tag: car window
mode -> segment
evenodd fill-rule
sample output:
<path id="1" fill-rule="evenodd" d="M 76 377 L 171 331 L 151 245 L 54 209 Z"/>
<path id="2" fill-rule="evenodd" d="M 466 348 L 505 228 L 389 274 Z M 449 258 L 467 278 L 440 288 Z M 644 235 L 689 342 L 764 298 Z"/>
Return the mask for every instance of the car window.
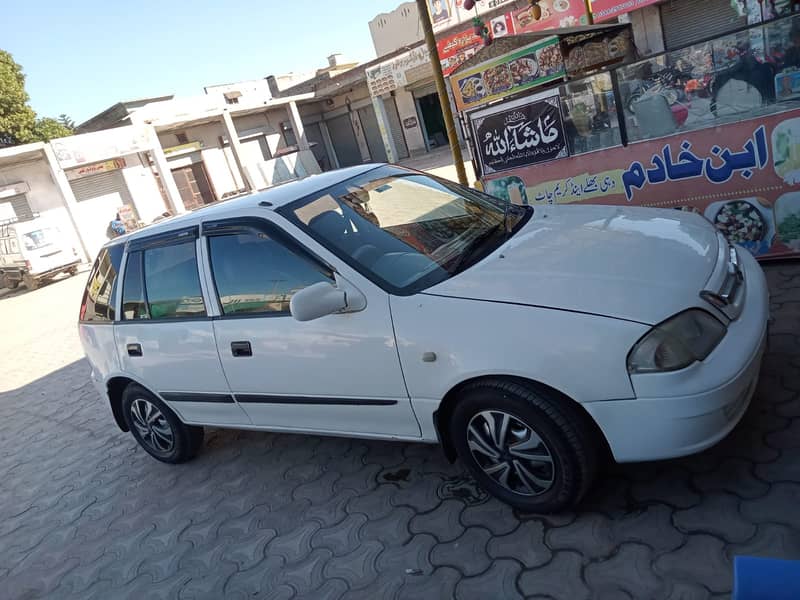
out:
<path id="1" fill-rule="evenodd" d="M 224 315 L 255 313 L 289 314 L 289 301 L 295 292 L 314 283 L 331 280 L 308 260 L 296 254 L 281 243 L 265 233 L 253 232 L 208 237 L 211 266 L 222 309 Z"/>
<path id="2" fill-rule="evenodd" d="M 407 295 L 434 285 L 455 274 L 505 241 L 506 213 L 500 201 L 465 187 L 422 174 L 399 171 L 391 167 L 383 167 L 354 178 L 342 184 L 287 205 L 277 211 L 363 274 L 391 293 Z"/>
<path id="3" fill-rule="evenodd" d="M 109 322 L 114 320 L 115 316 L 114 307 L 117 275 L 120 268 L 123 252 L 122 244 L 101 249 L 90 273 L 84 293 L 80 313 L 80 320 L 87 322 Z"/>
<path id="4" fill-rule="evenodd" d="M 149 315 L 144 291 L 142 265 L 142 255 L 141 251 L 136 251 L 128 254 L 123 281 L 122 296 L 122 319 L 127 320 L 148 319 Z"/>
<path id="5" fill-rule="evenodd" d="M 151 319 L 166 319 L 204 316 L 206 313 L 201 291 L 194 241 L 144 249 L 144 277 L 148 309 Z"/>

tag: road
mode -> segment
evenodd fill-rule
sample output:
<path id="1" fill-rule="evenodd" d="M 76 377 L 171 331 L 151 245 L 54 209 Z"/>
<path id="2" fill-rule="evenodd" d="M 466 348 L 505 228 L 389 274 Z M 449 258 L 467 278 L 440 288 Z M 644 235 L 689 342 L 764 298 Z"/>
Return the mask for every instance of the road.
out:
<path id="1" fill-rule="evenodd" d="M 523 598 L 724 598 L 732 591 L 732 557 L 741 554 L 800 559 L 800 267 L 799 263 L 767 267 L 773 298 L 770 345 L 755 399 L 740 425 L 720 445 L 695 457 L 664 462 L 609 467 L 578 511 L 554 516 L 520 515 L 478 490 L 458 465 L 449 465 L 435 446 L 216 430 L 208 431 L 204 450 L 193 463 L 169 467 L 152 459 L 115 426 L 108 410 L 88 382 L 89 369 L 80 351 L 75 325 L 85 273 L 32 292 L 0 292 L 0 555 L 0 596 L 11 599 L 56 598 Z"/>

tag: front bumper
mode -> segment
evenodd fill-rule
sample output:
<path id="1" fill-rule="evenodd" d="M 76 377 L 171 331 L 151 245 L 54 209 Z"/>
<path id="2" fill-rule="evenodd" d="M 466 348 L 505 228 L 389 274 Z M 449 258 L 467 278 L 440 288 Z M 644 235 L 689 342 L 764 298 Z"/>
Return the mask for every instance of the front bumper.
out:
<path id="1" fill-rule="evenodd" d="M 769 309 L 769 294 L 763 271 L 748 253 L 742 259 L 747 288 L 743 310 L 738 319 L 730 324 L 725 338 L 705 360 L 680 371 L 669 373 L 633 375 L 631 379 L 636 395 L 635 399 L 586 403 L 585 407 L 604 433 L 616 462 L 632 462 L 663 459 L 696 453 L 717 443 L 733 429 L 746 411 L 756 387 L 762 358 L 766 346 Z"/>

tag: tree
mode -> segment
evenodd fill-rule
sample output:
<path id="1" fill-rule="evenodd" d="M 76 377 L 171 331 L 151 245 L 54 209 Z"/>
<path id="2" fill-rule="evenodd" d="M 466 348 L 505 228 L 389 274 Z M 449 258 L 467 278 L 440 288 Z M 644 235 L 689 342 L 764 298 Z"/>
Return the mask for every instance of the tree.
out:
<path id="1" fill-rule="evenodd" d="M 66 114 L 62 113 L 57 119 L 59 123 L 72 132 L 74 132 L 76 126 L 73 120 Z"/>
<path id="2" fill-rule="evenodd" d="M 32 140 L 46 142 L 56 138 L 70 136 L 73 132 L 71 129 L 65 126 L 58 120 L 48 117 L 36 119 L 32 133 Z"/>
<path id="3" fill-rule="evenodd" d="M 48 141 L 52 139 L 71 135 L 74 130 L 74 122 L 64 113 L 57 119 L 47 117 L 38 118 L 34 110 L 28 105 L 29 97 L 24 87 L 25 79 L 21 66 L 15 62 L 10 53 L 0 50 L 0 148 L 38 141 Z"/>
<path id="4" fill-rule="evenodd" d="M 8 52 L 0 50 L 0 147 L 9 146 L 31 141 L 35 124 L 36 114 L 28 104 L 29 97 L 25 90 L 24 85 L 25 78 L 20 65 L 16 63 Z"/>

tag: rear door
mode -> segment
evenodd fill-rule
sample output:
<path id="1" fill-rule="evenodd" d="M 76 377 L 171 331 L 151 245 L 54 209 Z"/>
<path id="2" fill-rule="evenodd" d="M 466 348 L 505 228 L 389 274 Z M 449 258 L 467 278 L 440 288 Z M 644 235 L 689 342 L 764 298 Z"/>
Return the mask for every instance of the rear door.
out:
<path id="1" fill-rule="evenodd" d="M 212 322 L 207 313 L 197 261 L 198 228 L 196 226 L 162 235 L 128 242 L 123 279 L 121 313 L 116 329 L 116 343 L 123 369 L 158 394 L 187 422 L 203 424 L 250 424 L 249 419 L 231 396 L 218 356 Z"/>
<path id="2" fill-rule="evenodd" d="M 358 286 L 367 298 L 367 307 L 359 312 L 329 315 L 315 320 L 301 323 L 290 316 L 289 303 L 294 292 L 314 283 L 334 281 L 331 268 L 272 223 L 258 218 L 247 217 L 203 224 L 204 250 L 208 253 L 209 274 L 216 289 L 221 316 L 213 321 L 220 357 L 232 392 L 255 425 L 273 428 L 376 436 L 420 437 L 420 431 L 407 394 L 396 347 L 387 294 L 372 284 Z"/>

